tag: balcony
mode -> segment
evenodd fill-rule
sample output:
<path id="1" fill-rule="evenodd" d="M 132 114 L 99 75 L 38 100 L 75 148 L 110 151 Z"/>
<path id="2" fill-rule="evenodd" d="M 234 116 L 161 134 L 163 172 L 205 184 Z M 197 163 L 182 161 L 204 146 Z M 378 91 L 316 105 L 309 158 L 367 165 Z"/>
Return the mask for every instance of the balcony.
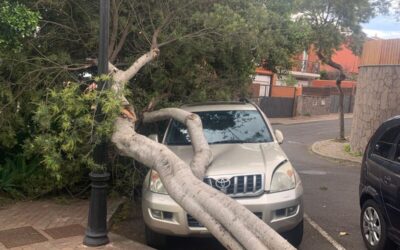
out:
<path id="1" fill-rule="evenodd" d="M 320 72 L 320 64 L 321 63 L 312 61 L 304 60 L 296 60 L 292 68 L 292 71 L 294 71 L 306 73 L 319 74 Z"/>

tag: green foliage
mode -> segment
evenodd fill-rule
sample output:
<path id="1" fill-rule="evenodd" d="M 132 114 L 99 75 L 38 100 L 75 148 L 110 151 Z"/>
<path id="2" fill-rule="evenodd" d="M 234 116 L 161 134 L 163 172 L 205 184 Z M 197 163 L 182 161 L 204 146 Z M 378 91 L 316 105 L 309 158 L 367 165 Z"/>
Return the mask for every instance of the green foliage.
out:
<path id="1" fill-rule="evenodd" d="M 328 77 L 328 72 L 325 70 L 321 70 L 320 73 L 320 79 L 323 80 L 329 80 Z"/>
<path id="2" fill-rule="evenodd" d="M 380 1 L 362 0 L 349 0 L 345 1 L 339 0 L 297 0 L 297 11 L 301 14 L 299 20 L 307 23 L 310 27 L 310 41 L 321 54 L 329 60 L 336 49 L 338 51 L 344 42 L 357 56 L 361 53 L 363 44 L 366 37 L 362 31 L 361 24 L 367 22 L 379 12 L 387 10 L 389 0 Z"/>
<path id="3" fill-rule="evenodd" d="M 285 78 L 285 82 L 287 86 L 295 86 L 297 84 L 297 80 L 292 74 L 288 74 Z"/>
<path id="4" fill-rule="evenodd" d="M 344 143 L 344 151 L 348 153 L 352 152 L 351 151 L 351 149 L 350 144 L 346 143 L 345 145 Z"/>
<path id="5" fill-rule="evenodd" d="M 24 195 L 30 196 L 35 194 L 38 190 L 42 191 L 49 188 L 45 186 L 47 181 L 43 182 L 45 175 L 39 170 L 39 166 L 37 160 L 32 160 L 28 161 L 24 155 L 19 154 L 12 157 L 6 158 L 3 164 L 0 165 L 0 191 L 7 194 L 13 198 L 22 198 L 26 196 Z"/>
<path id="6" fill-rule="evenodd" d="M 14 1 L 10 2 L 6 0 L 3 0 L 0 4 L 0 51 L 10 49 L 17 51 L 21 50 L 22 48 L 21 40 L 32 36 L 34 32 L 38 26 L 38 22 L 41 16 L 36 12 L 30 10 L 23 5 L 19 3 Z"/>
<path id="7" fill-rule="evenodd" d="M 345 143 L 344 146 L 344 151 L 350 155 L 356 157 L 361 157 L 362 155 L 362 153 L 360 152 L 353 152 L 351 149 L 351 147 L 349 143 Z"/>
<path id="8" fill-rule="evenodd" d="M 96 58 L 98 51 L 99 17 L 99 4 L 97 0 L 78 1 L 62 0 L 50 0 L 32 1 L 22 0 L 17 4 L 12 1 L 2 1 L 0 6 L 8 6 L 7 15 L 0 15 L 0 38 L 8 42 L 0 45 L 0 90 L 0 165 L 8 157 L 12 160 L 11 152 L 19 152 L 28 162 L 35 156 L 40 161 L 31 178 L 36 188 L 35 195 L 79 183 L 90 169 L 98 169 L 91 157 L 93 147 L 101 137 L 109 137 L 112 132 L 112 123 L 119 111 L 119 99 L 110 92 L 84 92 L 85 86 L 70 82 L 82 82 L 83 75 L 97 70 L 85 68 L 86 58 Z M 158 38 L 160 56 L 153 62 L 145 66 L 128 84 L 128 98 L 139 114 L 153 99 L 157 104 L 156 108 L 208 100 L 229 100 L 246 94 L 255 68 L 264 58 L 263 66 L 276 71 L 290 68 L 292 56 L 305 48 L 310 30 L 302 21 L 294 22 L 291 18 L 295 0 L 284 1 L 276 0 L 263 1 L 255 0 L 224 0 L 220 1 L 194 0 L 183 2 L 179 0 L 158 1 L 148 0 L 141 1 L 116 0 L 118 10 L 116 18 L 117 35 L 113 38 L 113 24 L 110 33 L 110 50 L 116 53 L 113 63 L 124 70 L 140 56 L 149 51 L 151 38 L 155 28 L 162 26 L 162 31 Z M 114 170 L 121 179 L 114 181 L 118 190 L 132 182 L 138 182 L 138 175 L 129 169 L 132 164 L 119 159 L 112 163 L 119 168 Z M 106 118 L 100 123 L 93 117 L 95 104 L 100 104 Z M 16 49 L 7 49 L 14 44 Z M 126 32 L 126 40 L 122 36 Z M 121 50 L 116 52 L 118 46 Z"/>
<path id="9" fill-rule="evenodd" d="M 33 117 L 35 132 L 31 139 L 27 140 L 24 146 L 25 153 L 28 157 L 32 157 L 33 155 L 40 156 L 42 165 L 48 172 L 49 178 L 59 188 L 78 182 L 84 173 L 91 169 L 98 169 L 99 167 L 94 162 L 91 155 L 95 145 L 99 143 L 103 138 L 107 139 L 112 135 L 114 122 L 120 111 L 121 107 L 121 103 L 120 99 L 112 90 L 100 91 L 82 90 L 82 85 L 75 83 L 69 83 L 63 88 L 49 90 L 47 100 L 39 103 Z M 102 117 L 101 121 L 95 117 L 97 107 L 101 107 L 102 113 Z"/>

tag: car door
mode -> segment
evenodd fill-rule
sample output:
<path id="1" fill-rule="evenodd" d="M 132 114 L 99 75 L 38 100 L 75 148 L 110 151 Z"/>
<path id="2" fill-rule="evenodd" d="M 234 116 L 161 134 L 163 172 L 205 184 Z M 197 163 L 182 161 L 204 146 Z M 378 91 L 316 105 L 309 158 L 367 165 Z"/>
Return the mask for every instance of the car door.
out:
<path id="1" fill-rule="evenodd" d="M 392 150 L 392 154 L 390 158 L 390 164 L 385 165 L 382 169 L 382 177 L 381 179 L 382 183 L 381 188 L 387 214 L 392 225 L 400 231 L 400 135 L 399 135 L 396 140 L 394 145 L 394 149 Z M 400 127 L 398 127 L 399 131 L 400 132 Z"/>
<path id="2" fill-rule="evenodd" d="M 388 130 L 381 138 L 376 145 L 377 152 L 382 154 L 379 156 L 375 155 L 376 158 L 385 158 L 385 160 L 381 159 L 380 178 L 380 188 L 383 201 L 385 206 L 385 210 L 388 216 L 390 222 L 393 227 L 400 229 L 400 154 L 399 156 L 400 150 L 399 144 L 400 134 L 400 126 L 396 126 Z"/>
<path id="3" fill-rule="evenodd" d="M 397 131 L 392 129 L 388 130 L 378 131 L 374 138 L 371 142 L 370 148 L 365 162 L 366 166 L 366 175 L 367 185 L 370 186 L 381 196 L 382 177 L 383 169 L 388 166 L 392 163 L 390 159 L 395 139 L 397 136 Z"/>

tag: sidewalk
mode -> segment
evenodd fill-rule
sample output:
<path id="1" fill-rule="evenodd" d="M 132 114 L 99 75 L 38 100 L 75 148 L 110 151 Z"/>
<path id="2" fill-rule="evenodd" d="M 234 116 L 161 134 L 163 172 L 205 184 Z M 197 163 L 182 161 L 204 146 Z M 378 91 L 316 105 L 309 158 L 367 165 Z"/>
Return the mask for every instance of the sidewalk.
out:
<path id="1" fill-rule="evenodd" d="M 306 123 L 313 122 L 326 121 L 333 120 L 337 120 L 339 119 L 338 114 L 334 113 L 336 114 L 323 115 L 315 116 L 300 116 L 285 118 L 269 118 L 269 122 L 270 121 L 272 125 L 288 125 Z M 352 118 L 354 114 L 350 113 L 346 113 L 344 116 L 346 120 L 346 118 Z"/>
<path id="2" fill-rule="evenodd" d="M 318 141 L 313 144 L 311 148 L 311 149 L 314 153 L 324 157 L 330 158 L 335 160 L 348 161 L 360 164 L 362 160 L 362 156 L 357 156 L 345 151 L 345 146 L 346 142 L 339 142 L 335 140 L 331 139 L 331 140 Z"/>
<path id="3" fill-rule="evenodd" d="M 86 226 L 89 204 L 88 200 L 71 200 L 66 204 L 60 204 L 52 200 L 38 201 L 20 202 L 4 207 L 0 207 L 0 250 L 11 249 L 79 249 L 89 248 L 82 244 Z M 111 243 L 105 246 L 93 249 L 151 249 L 151 248 L 118 235 L 109 233 Z M 107 220 L 108 224 L 112 216 L 123 201 L 123 199 L 109 199 Z"/>

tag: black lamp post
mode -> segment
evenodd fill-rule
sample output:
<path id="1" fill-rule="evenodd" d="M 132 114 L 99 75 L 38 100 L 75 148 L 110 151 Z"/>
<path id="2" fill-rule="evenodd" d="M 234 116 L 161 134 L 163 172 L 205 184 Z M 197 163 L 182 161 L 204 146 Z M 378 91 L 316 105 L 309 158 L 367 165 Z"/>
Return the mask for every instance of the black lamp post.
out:
<path id="1" fill-rule="evenodd" d="M 111 176 L 106 172 L 97 173 L 92 171 L 89 176 L 92 182 L 91 187 L 90 207 L 89 208 L 88 223 L 83 244 L 87 246 L 99 246 L 109 243 L 109 239 L 107 235 L 107 182 Z M 99 47 L 98 70 L 98 75 L 108 74 L 108 48 L 109 26 L 109 18 L 110 0 L 100 0 L 100 36 Z M 107 148 L 104 142 L 94 148 L 94 159 L 97 164 L 102 165 L 106 163 Z M 101 90 L 107 88 L 107 81 L 101 81 L 98 85 L 98 89 Z M 100 122 L 102 118 L 101 111 L 101 106 L 96 111 L 96 120 Z"/>

